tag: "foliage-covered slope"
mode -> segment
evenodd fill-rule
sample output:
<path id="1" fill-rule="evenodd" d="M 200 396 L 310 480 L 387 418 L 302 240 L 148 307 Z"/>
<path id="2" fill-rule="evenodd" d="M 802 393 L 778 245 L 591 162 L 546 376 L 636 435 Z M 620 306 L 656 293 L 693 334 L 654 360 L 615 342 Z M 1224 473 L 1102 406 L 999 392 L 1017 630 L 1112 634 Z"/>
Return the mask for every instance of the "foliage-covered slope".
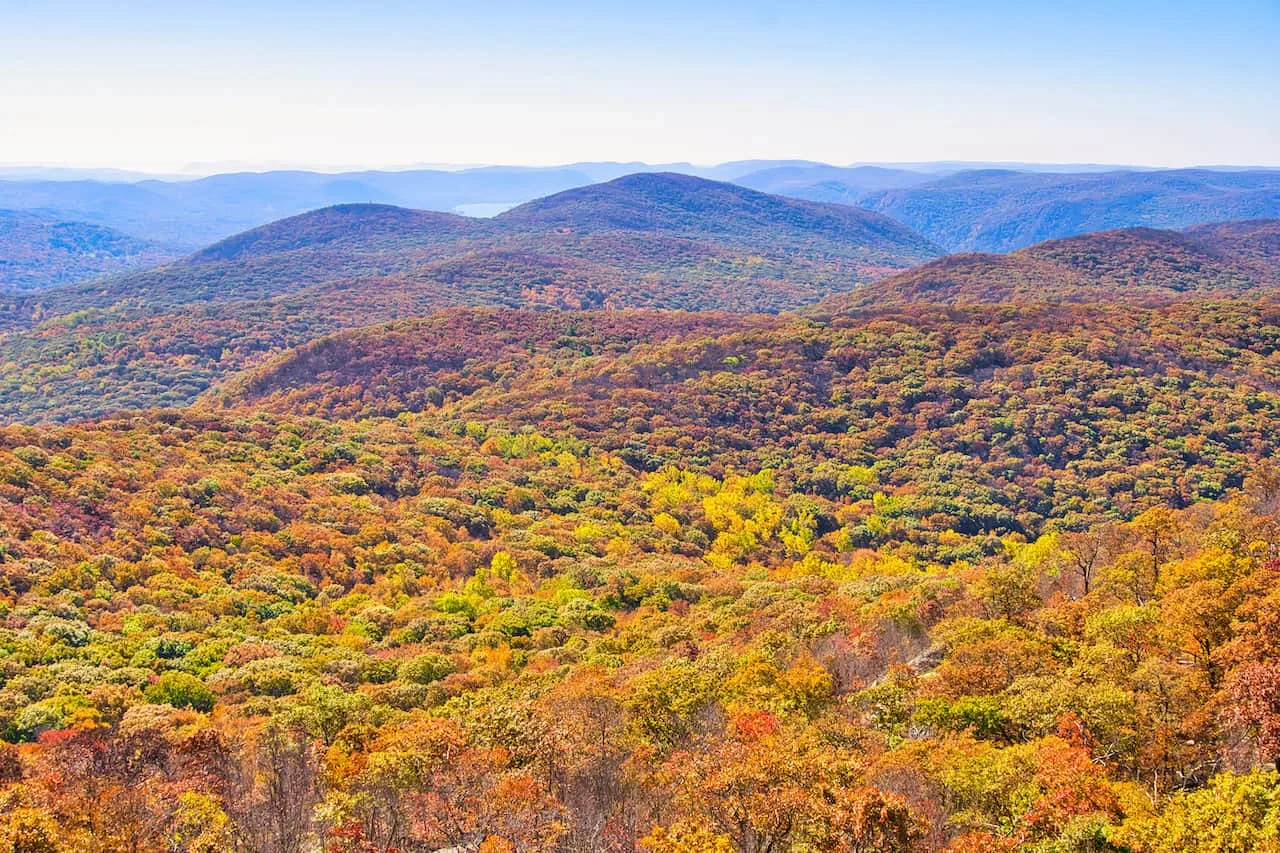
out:
<path id="1" fill-rule="evenodd" d="M 1128 511 L 1151 495 L 1180 506 L 1240 483 L 1250 461 L 1274 448 L 1270 425 L 1279 413 L 1280 314 L 1267 302 L 1188 302 L 1160 308 L 976 308 L 958 311 L 922 308 L 825 317 L 822 321 L 761 322 L 744 318 L 721 335 L 669 335 L 608 355 L 589 346 L 621 321 L 587 313 L 570 320 L 580 337 L 492 334 L 492 353 L 470 343 L 478 323 L 527 325 L 528 316 L 458 315 L 354 331 L 290 353 L 236 380 L 209 402 L 255 409 L 362 417 L 421 410 L 505 419 L 512 426 L 559 430 L 647 469 L 678 462 L 747 466 L 763 458 L 794 481 L 836 494 L 891 486 L 908 494 L 887 516 L 868 521 L 861 535 L 876 543 L 890 528 L 921 543 L 933 543 L 947 529 L 989 534 L 1037 532 L 1048 519 L 1076 521 Z M 867 482 L 839 484 L 832 465 L 863 465 Z M 676 324 L 651 314 L 645 322 Z"/>
<path id="2" fill-rule="evenodd" d="M 1280 217 L 1280 171 L 1218 171 L 1189 169 L 1147 172 L 1114 172 L 1095 174 L 1038 174 L 998 170 L 963 172 L 923 185 L 888 190 L 863 197 L 861 204 L 898 220 L 952 251 L 1008 252 L 1050 239 L 1097 231 L 1141 226 L 1162 229 L 1177 229 L 1205 222 Z"/>
<path id="3" fill-rule="evenodd" d="M 1011 302 L 1158 302 L 1190 297 L 1276 291 L 1280 286 L 1280 220 L 1255 220 L 1204 226 L 1183 232 L 1136 229 L 1098 233 L 1050 241 L 1007 255 L 971 254 L 950 256 L 830 300 L 829 308 L 916 302 L 960 304 Z"/>
<path id="4" fill-rule="evenodd" d="M 567 369 L 589 358 L 610 358 L 653 342 L 711 335 L 738 328 L 745 323 L 765 327 L 779 321 L 767 318 L 703 312 L 540 312 L 491 309 L 446 310 L 430 316 L 339 333 L 287 351 L 265 365 L 232 378 L 213 395 L 220 405 L 242 405 L 251 399 L 255 406 L 330 416 L 367 416 L 373 410 L 388 414 L 432 408 L 487 388 L 509 388 L 529 380 L 531 367 L 555 364 Z"/>
<path id="5" fill-rule="evenodd" d="M 486 223 L 454 215 L 374 204 L 348 204 L 324 208 L 274 222 L 218 242 L 195 253 L 186 260 L 189 265 L 234 261 L 292 251 L 342 250 L 367 254 L 451 243 L 459 238 L 486 233 Z"/>
<path id="6" fill-rule="evenodd" d="M 522 205 L 497 217 L 497 222 L 505 226 L 534 227 L 547 230 L 565 228 L 594 232 L 615 230 L 668 232 L 701 237 L 713 235 L 730 240 L 839 253 L 872 252 L 938 254 L 938 248 L 891 219 L 843 205 L 823 204 L 789 199 L 730 184 L 709 182 L 695 177 L 670 173 L 628 175 L 607 183 L 574 189 Z"/>
<path id="7" fill-rule="evenodd" d="M 606 271 L 618 307 L 660 304 L 664 296 L 629 290 L 637 277 L 655 273 L 676 281 L 718 279 L 744 283 L 748 289 L 729 305 L 693 304 L 682 307 L 764 311 L 791 307 L 941 254 L 927 241 L 885 218 L 839 205 L 821 205 L 774 197 L 735 186 L 677 175 L 635 175 L 530 203 L 490 221 L 374 205 L 346 205 L 303 214 L 230 238 L 169 267 L 91 287 L 57 289 L 37 299 L 13 300 L 5 309 L 6 325 L 20 327 L 39 317 L 109 306 L 130 299 L 152 308 L 200 302 L 285 295 L 317 283 L 381 277 L 429 290 L 435 282 L 425 264 L 450 258 L 462 262 L 477 253 L 506 252 L 585 262 Z M 479 291 L 493 282 L 480 273 L 470 276 L 469 288 Z"/>
<path id="8" fill-rule="evenodd" d="M 301 344 L 323 333 L 465 305 L 567 309 L 632 307 L 772 313 L 803 305 L 937 255 L 928 242 L 880 216 L 844 207 L 786 200 L 702 179 L 647 174 L 604 184 L 490 221 L 376 205 L 350 205 L 315 211 L 230 238 L 180 262 L 134 275 L 2 299 L 0 322 L 10 333 L 0 338 L 0 363 L 11 366 L 0 378 L 0 415 L 12 420 L 83 417 L 139 406 L 186 404 L 213 381 L 272 351 Z"/>
<path id="9" fill-rule="evenodd" d="M 0 851 L 106 853 L 519 851 L 638 853 L 909 853 L 1160 853 L 1266 849 L 1280 843 L 1280 594 L 1280 437 L 1280 308 L 1270 294 L 1276 223 L 1230 223 L 1183 233 L 1127 231 L 1047 243 L 1012 257 L 993 288 L 992 258 L 970 256 L 964 286 L 1005 304 L 821 304 L 802 317 L 625 310 L 534 311 L 538 307 L 669 299 L 746 308 L 778 288 L 838 278 L 842 254 L 802 271 L 788 220 L 822 234 L 865 225 L 720 190 L 705 202 L 739 224 L 712 239 L 687 233 L 690 200 L 661 175 L 626 197 L 581 193 L 476 229 L 458 219 L 369 206 L 328 210 L 230 242 L 180 266 L 200 273 L 170 305 L 162 269 L 125 299 L 63 316 L 5 338 L 3 403 L 14 411 L 73 414 L 115 404 L 184 403 L 246 364 L 190 410 L 150 410 L 88 424 L 0 428 Z M 735 241 L 774 232 L 773 260 L 744 259 Z"/>
<path id="10" fill-rule="evenodd" d="M 1217 223 L 1209 223 L 1188 228 L 1185 232 L 1207 247 L 1247 262 L 1253 262 L 1265 268 L 1274 270 L 1280 263 L 1280 218 L 1265 220 L 1251 220 Z"/>
<path id="11" fill-rule="evenodd" d="M 1275 629 L 1280 473 L 1257 463 L 1247 492 L 1176 513 L 1161 504 L 1143 448 L 1156 443 L 1170 404 L 1135 385 L 1131 404 L 1095 391 L 1090 407 L 1147 406 L 1146 417 L 1077 469 L 1112 465 L 1132 521 L 1034 537 L 943 530 L 922 544 L 905 508 L 935 484 L 892 483 L 895 462 L 852 454 L 806 470 L 806 480 L 774 469 L 815 433 L 751 439 L 736 455 L 646 472 L 572 431 L 506 430 L 492 408 L 342 422 L 313 417 L 165 412 L 88 426 L 0 429 L 0 732 L 0 836 L 26 850 L 295 851 L 301 843 L 336 853 L 453 848 L 536 851 L 1020 851 L 1114 849 L 1144 853 L 1204 850 L 1216 833 L 1273 838 L 1280 780 L 1259 766 L 1277 752 L 1280 635 Z M 991 406 L 992 430 L 1045 444 L 1099 439 L 1060 426 L 1028 387 L 1021 406 Z M 876 342 L 899 347 L 905 378 L 864 374 L 889 397 L 916 395 L 917 345 L 943 336 L 902 330 Z M 1266 455 L 1267 444 L 1213 449 L 1214 442 L 1239 440 L 1234 412 L 1181 444 L 1182 454 Z M 915 410 L 912 427 L 944 445 L 962 439 L 941 404 Z M 795 360 L 822 330 L 794 330 L 796 348 L 765 333 L 743 339 Z M 699 381 L 748 390 L 763 378 L 721 361 Z M 945 484 L 958 454 L 922 444 L 912 456 Z M 656 370 L 704 344 L 677 344 L 627 356 Z M 1006 480 L 1002 491 L 1016 504 L 1055 482 L 1048 469 L 1038 481 Z M 1029 368 L 1050 388 L 1074 381 L 1054 370 Z M 643 442 L 661 415 L 624 423 Z M 956 481 L 953 503 L 984 500 Z M 1267 397 L 1227 388 L 1248 409 Z M 543 362 L 548 383 L 564 364 Z"/>
<path id="12" fill-rule="evenodd" d="M 81 222 L 66 221 L 27 212 L 0 210 L 0 289 L 39 290 L 88 278 L 152 266 L 172 259 L 175 255 L 158 246 L 109 229 Z"/>

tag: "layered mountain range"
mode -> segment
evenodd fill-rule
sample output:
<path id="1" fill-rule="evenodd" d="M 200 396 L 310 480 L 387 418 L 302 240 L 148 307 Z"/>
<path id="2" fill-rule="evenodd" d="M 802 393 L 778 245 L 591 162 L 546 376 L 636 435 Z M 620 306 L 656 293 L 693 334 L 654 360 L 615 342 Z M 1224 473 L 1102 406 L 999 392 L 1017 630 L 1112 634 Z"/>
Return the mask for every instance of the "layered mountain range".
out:
<path id="1" fill-rule="evenodd" d="M 637 173 L 674 173 L 732 183 L 776 195 L 864 207 L 897 219 L 950 251 L 1009 251 L 1049 239 L 1100 230 L 1140 226 L 1177 229 L 1197 223 L 1280 216 L 1280 171 L 1261 169 L 1143 169 L 1115 167 L 956 163 L 838 166 L 802 161 L 744 161 L 704 167 L 687 164 L 582 163 L 550 168 L 483 167 L 445 171 L 436 169 L 326 173 L 295 171 L 220 174 L 198 179 L 139 179 L 135 176 L 51 172 L 47 174 L 0 173 L 0 210 L 21 210 L 70 222 L 109 228 L 179 255 L 266 223 L 330 205 L 372 203 L 443 212 L 490 215 L 537 198 Z"/>
<path id="2" fill-rule="evenodd" d="M 1196 225 L 1184 231 L 1133 228 L 1050 241 L 1008 254 L 945 255 L 945 248 L 888 217 L 847 204 L 798 200 L 679 173 L 638 173 L 536 199 L 489 219 L 376 204 L 342 204 L 290 217 L 226 238 L 186 257 L 145 271 L 11 292 L 0 300 L 0 357 L 10 368 L 0 380 L 0 406 L 14 419 L 76 418 L 132 408 L 189 404 L 210 387 L 261 360 L 335 332 L 466 306 L 569 310 L 651 308 L 760 314 L 806 308 L 818 316 L 914 303 L 972 304 L 1046 302 L 1153 304 L 1196 297 L 1239 297 L 1271 293 L 1279 284 L 1276 220 Z M 882 169 L 858 173 L 882 182 L 906 178 Z M 787 180 L 815 166 L 780 167 Z"/>
<path id="3" fill-rule="evenodd" d="M 852 207 L 786 199 L 731 185 L 676 174 L 640 174 L 551 196 L 487 220 L 379 205 L 343 205 L 299 215 L 221 241 L 178 262 L 131 275 L 6 296 L 0 304 L 0 352 L 11 367 L 0 393 L 20 417 L 89 415 L 121 408 L 187 402 L 214 380 L 268 353 L 305 342 L 326 332 L 466 305 L 543 308 L 654 308 L 770 312 L 798 308 L 942 254 L 942 249 L 882 215 Z M 53 393 L 33 395 L 23 390 L 42 376 L 55 376 Z"/>

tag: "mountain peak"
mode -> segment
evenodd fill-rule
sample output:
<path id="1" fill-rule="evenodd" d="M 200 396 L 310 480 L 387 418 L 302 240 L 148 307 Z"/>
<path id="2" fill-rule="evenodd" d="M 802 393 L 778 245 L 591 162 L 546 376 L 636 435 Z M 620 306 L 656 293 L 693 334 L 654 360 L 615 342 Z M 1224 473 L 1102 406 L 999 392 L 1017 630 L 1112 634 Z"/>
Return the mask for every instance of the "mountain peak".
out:
<path id="1" fill-rule="evenodd" d="M 608 182 L 572 189 L 522 205 L 496 217 L 503 226 L 588 232 L 625 231 L 712 234 L 724 239 L 766 239 L 775 245 L 794 247 L 820 237 L 825 241 L 877 250 L 892 246 L 924 258 L 940 255 L 943 251 L 927 239 L 888 217 L 853 206 L 806 201 L 773 195 L 737 185 L 682 174 L 658 172 L 627 175 Z"/>
<path id="2" fill-rule="evenodd" d="M 1047 241 L 1006 255 L 971 253 L 948 256 L 877 282 L 850 294 L 833 297 L 824 303 L 825 309 L 862 308 L 898 303 L 985 304 L 1011 302 L 1102 302 L 1159 303 L 1194 296 L 1224 296 L 1280 288 L 1280 221 L 1268 220 L 1256 222 L 1232 222 L 1201 226 L 1184 232 L 1141 227 L 1100 232 Z"/>
<path id="3" fill-rule="evenodd" d="M 453 238 L 483 227 L 483 223 L 453 214 L 416 210 L 379 203 L 346 203 L 318 209 L 276 221 L 222 240 L 190 256 L 188 263 L 202 263 L 234 260 L 298 249 L 311 249 L 349 244 L 363 244 L 368 247 L 382 246 L 401 241 L 415 243 L 441 237 Z"/>

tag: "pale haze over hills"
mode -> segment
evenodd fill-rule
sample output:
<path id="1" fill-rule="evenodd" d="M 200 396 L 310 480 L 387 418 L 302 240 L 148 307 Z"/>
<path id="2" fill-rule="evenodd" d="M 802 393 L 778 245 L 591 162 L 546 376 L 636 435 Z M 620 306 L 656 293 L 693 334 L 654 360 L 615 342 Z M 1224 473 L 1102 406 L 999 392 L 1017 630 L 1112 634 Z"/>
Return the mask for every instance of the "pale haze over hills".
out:
<path id="1" fill-rule="evenodd" d="M 282 171 L 229 173 L 181 180 L 115 175 L 84 178 L 75 172 L 51 172 L 42 178 L 0 178 L 0 210 L 20 211 L 113 230 L 172 254 L 182 254 L 267 222 L 333 204 L 375 203 L 488 217 L 539 197 L 640 172 L 676 172 L 712 180 L 728 181 L 767 193 L 866 208 L 895 217 L 950 250 L 1009 251 L 1043 240 L 1102 229 L 1141 226 L 1176 228 L 1202 222 L 1280 215 L 1280 170 L 1236 168 L 1169 170 L 1017 164 L 1001 168 L 952 163 L 839 167 L 807 161 L 754 161 L 706 165 L 595 162 L 543 168 L 492 166 L 452 170 L 357 171 L 351 172 Z M 156 256 L 136 252 L 128 263 L 139 266 Z M 21 251 L 39 254 L 35 246 Z"/>

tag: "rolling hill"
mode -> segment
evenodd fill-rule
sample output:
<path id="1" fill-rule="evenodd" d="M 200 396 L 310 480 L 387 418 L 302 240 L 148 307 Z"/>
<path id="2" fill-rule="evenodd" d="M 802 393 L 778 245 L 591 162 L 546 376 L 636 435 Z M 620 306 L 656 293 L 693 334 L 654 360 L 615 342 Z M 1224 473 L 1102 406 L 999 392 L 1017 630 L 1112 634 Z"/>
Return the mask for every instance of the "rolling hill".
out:
<path id="1" fill-rule="evenodd" d="M 461 306 L 552 308 L 647 308 L 773 312 L 796 308 L 939 255 L 930 242 L 880 215 L 850 207 L 779 198 L 728 184 L 673 174 L 643 174 L 561 193 L 485 221 L 379 205 L 344 205 L 303 214 L 227 239 L 178 262 L 129 276 L 50 290 L 36 296 L 12 295 L 0 302 L 0 362 L 12 365 L 0 383 L 0 410 L 15 418 L 80 417 L 126 407 L 185 404 L 217 378 L 268 354 L 334 331 Z M 39 396 L 26 391 L 34 384 L 52 384 L 55 393 Z"/>
<path id="2" fill-rule="evenodd" d="M 0 287 L 26 291 L 37 291 L 87 278 L 124 272 L 156 265 L 174 259 L 174 254 L 157 245 L 102 227 L 81 222 L 73 222 L 21 211 L 0 210 Z"/>
<path id="3" fill-rule="evenodd" d="M 863 249 L 914 247 L 919 251 L 936 251 L 936 247 L 890 219 L 841 205 L 812 203 L 785 198 L 727 183 L 716 183 L 677 173 L 639 173 L 605 183 L 570 190 L 522 205 L 497 217 L 498 224 L 523 228 L 568 229 L 591 232 L 615 230 L 653 231 L 702 236 L 710 235 L 760 244 L 770 239 L 785 247 L 828 240 L 845 247 Z"/>
<path id="4" fill-rule="evenodd" d="M 0 209 L 24 210 L 109 227 L 144 240 L 160 243 L 177 252 L 192 251 L 221 239 L 267 223 L 318 208 L 344 204 L 375 203 L 442 212 L 464 212 L 479 208 L 505 208 L 567 189 L 613 179 L 637 172 L 676 171 L 712 180 L 731 180 L 766 168 L 816 165 L 800 161 L 742 161 L 702 167 L 686 163 L 659 165 L 639 163 L 589 162 L 553 167 L 486 166 L 451 170 L 441 169 L 372 170 L 331 173 L 296 170 L 232 172 L 191 179 L 158 179 L 120 173 L 64 170 L 14 170 L 0 175 Z"/>
<path id="5" fill-rule="evenodd" d="M 1248 456 L 1276 443 L 1271 424 L 1280 416 L 1279 311 L 1271 301 L 1194 299 L 1153 306 L 1008 305 L 952 307 L 916 304 L 806 318 L 588 313 L 552 316 L 474 309 L 344 332 L 279 355 L 206 394 L 199 408 L 365 419 L 424 411 L 443 418 L 501 423 L 504 429 L 562 433 L 651 471 L 668 464 L 748 468 L 769 447 L 769 465 L 787 482 L 812 483 L 830 460 L 874 469 L 881 486 L 910 493 L 917 542 L 954 530 L 968 534 L 1039 530 L 1048 514 L 1065 523 L 1130 511 L 1143 494 L 1182 505 L 1240 483 Z M 957 518 L 958 501 L 972 508 Z"/>
<path id="6" fill-rule="evenodd" d="M 485 224 L 456 215 L 400 208 L 395 206 L 366 203 L 336 205 L 274 222 L 222 240 L 189 256 L 185 264 L 192 265 L 233 261 L 292 251 L 343 250 L 364 254 L 404 250 L 434 243 L 445 243 L 486 231 Z"/>
<path id="7" fill-rule="evenodd" d="M 612 307 L 644 306 L 674 308 L 778 311 L 797 306 L 942 254 L 935 245 L 883 216 L 840 205 L 826 205 L 776 197 L 732 185 L 676 174 L 639 174 L 550 196 L 486 220 L 372 204 L 342 205 L 301 214 L 226 239 L 169 266 L 86 286 L 56 289 L 31 299 L 13 298 L 0 311 L 0 324 L 16 329 L 42 318 L 128 302 L 152 309 L 289 295 L 317 285 L 354 288 L 364 298 L 370 295 L 361 282 L 378 281 L 377 288 L 417 293 L 425 306 L 459 301 L 484 304 L 486 288 L 524 287 L 526 303 L 578 308 L 584 300 Z M 593 282 L 604 289 L 579 292 L 558 273 L 566 269 L 591 269 Z M 516 271 L 503 270 L 494 258 L 522 259 Z M 445 281 L 436 279 L 437 265 L 444 263 Z"/>
<path id="8" fill-rule="evenodd" d="M 746 174 L 734 182 L 764 192 L 815 201 L 856 205 L 867 195 L 886 190 L 920 185 L 936 180 L 938 175 L 922 171 L 874 166 L 861 166 L 844 168 L 819 164 L 809 164 L 796 166 L 777 166 Z"/>
<path id="9" fill-rule="evenodd" d="M 1140 228 L 1097 233 L 1050 241 L 1006 255 L 982 254 L 952 255 L 875 283 L 852 293 L 834 297 L 823 307 L 832 310 L 918 302 L 961 304 L 1013 302 L 1157 302 L 1196 297 L 1278 292 L 1280 288 L 1280 220 L 1253 220 L 1203 226 L 1180 232 Z"/>
<path id="10" fill-rule="evenodd" d="M 1008 252 L 1050 239 L 1104 230 L 1135 227 L 1178 229 L 1205 222 L 1280 217 L 1280 170 L 1234 171 L 1186 169 L 1158 171 L 1126 171 L 1089 174 L 1036 174 L 1003 170 L 978 170 L 951 175 L 930 183 L 867 194 L 858 203 L 898 220 L 954 252 L 967 251 Z"/>

